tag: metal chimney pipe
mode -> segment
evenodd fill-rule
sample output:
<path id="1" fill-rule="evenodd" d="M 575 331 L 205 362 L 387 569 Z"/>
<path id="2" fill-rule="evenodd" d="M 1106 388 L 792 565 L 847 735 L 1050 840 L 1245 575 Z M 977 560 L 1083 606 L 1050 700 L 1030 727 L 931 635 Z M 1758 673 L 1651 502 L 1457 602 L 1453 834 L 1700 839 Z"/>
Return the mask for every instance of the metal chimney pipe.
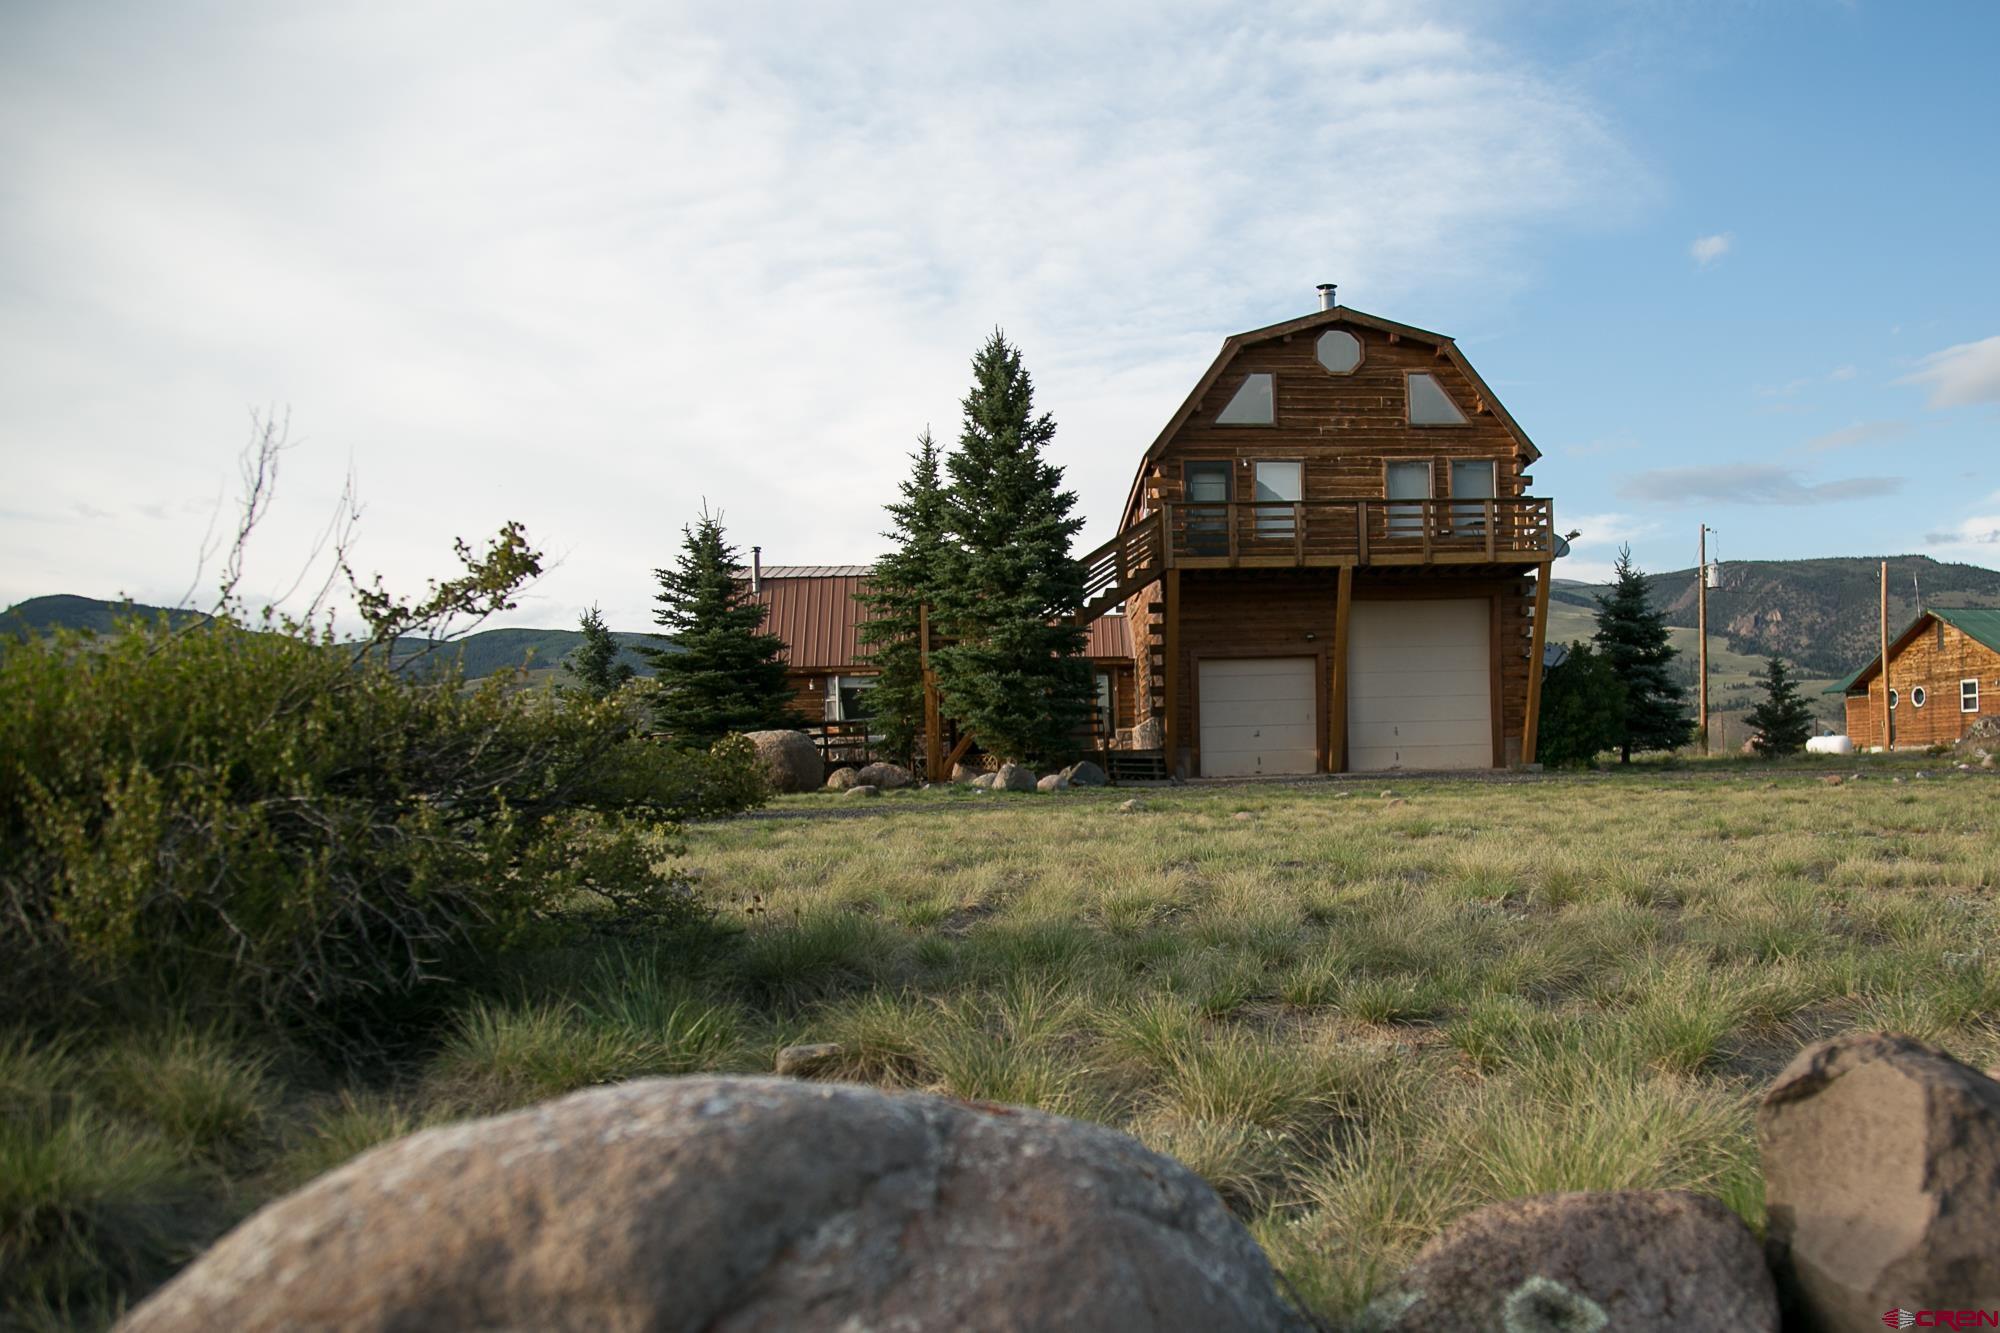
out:
<path id="1" fill-rule="evenodd" d="M 753 544 L 750 589 L 754 596 L 761 591 L 761 546 Z"/>
<path id="2" fill-rule="evenodd" d="M 1336 300 L 1337 284 L 1323 283 L 1318 285 L 1316 289 L 1319 296 L 1319 310 L 1324 311 L 1333 309 L 1337 304 Z"/>

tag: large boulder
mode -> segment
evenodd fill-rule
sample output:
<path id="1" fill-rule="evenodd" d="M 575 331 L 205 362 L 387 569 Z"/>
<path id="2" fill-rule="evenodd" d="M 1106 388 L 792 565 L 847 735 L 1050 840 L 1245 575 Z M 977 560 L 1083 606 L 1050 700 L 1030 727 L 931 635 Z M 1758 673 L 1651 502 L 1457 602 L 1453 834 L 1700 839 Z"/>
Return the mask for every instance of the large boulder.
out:
<path id="1" fill-rule="evenodd" d="M 1083 760 L 1071 766 L 1063 772 L 1071 785 L 1081 787 L 1105 786 L 1108 780 L 1105 771 L 1093 761 Z"/>
<path id="2" fill-rule="evenodd" d="M 1363 1326 L 1377 1330 L 1488 1329 L 1524 1333 L 1603 1329 L 1634 1333 L 1702 1329 L 1773 1333 L 1780 1327 L 1776 1295 L 1755 1237 L 1733 1213 L 1712 1199 L 1680 1191 L 1616 1191 L 1541 1195 L 1492 1204 L 1463 1218 L 1425 1246 L 1395 1285 L 1370 1306 Z"/>
<path id="3" fill-rule="evenodd" d="M 2000 1083 L 1908 1036 L 1857 1032 L 1803 1050 L 1769 1087 L 1756 1118 L 1765 1181 L 1769 1259 L 1787 1305 L 1814 1329 L 1858 1330 L 1880 1323 L 1884 1311 L 1900 1307 L 2000 1308 Z"/>
<path id="4" fill-rule="evenodd" d="M 860 779 L 856 769 L 851 766 L 843 766 L 829 774 L 824 784 L 826 789 L 834 791 L 846 791 L 860 784 Z"/>
<path id="5" fill-rule="evenodd" d="M 1017 792 L 1031 792 L 1035 790 L 1037 779 L 1032 769 L 1022 765 L 1009 762 L 1001 765 L 996 773 L 995 789 Z"/>
<path id="6" fill-rule="evenodd" d="M 774 790 L 780 792 L 803 792 L 817 789 L 823 784 L 824 762 L 811 737 L 802 732 L 789 730 L 769 730 L 747 733 L 746 737 L 754 746 L 758 763 Z"/>
<path id="7" fill-rule="evenodd" d="M 1070 786 L 1070 781 L 1063 773 L 1057 772 L 1043 776 L 1037 781 L 1035 789 L 1039 792 L 1046 793 L 1053 793 L 1067 790 Z"/>
<path id="8" fill-rule="evenodd" d="M 973 766 L 969 766 L 962 762 L 958 762 L 953 765 L 950 777 L 950 781 L 955 784 L 969 784 L 983 774 L 984 770 Z"/>
<path id="9" fill-rule="evenodd" d="M 1198 1176 L 1113 1130 L 1026 1110 L 785 1078 L 650 1079 L 584 1092 L 512 1115 L 430 1130 L 378 1148 L 252 1216 L 125 1320 L 126 1333 L 317 1328 L 450 1332 L 478 1329 L 708 1330 L 875 1329 L 1277 1330 L 1304 1327 L 1279 1295 L 1263 1253 Z"/>
<path id="10" fill-rule="evenodd" d="M 895 790 L 913 785 L 913 777 L 909 770 L 896 764 L 878 761 L 867 765 L 859 771 L 858 778 L 861 783 L 885 790 Z"/>
<path id="11" fill-rule="evenodd" d="M 982 773 L 970 780 L 969 786 L 975 789 L 990 790 L 996 786 L 999 775 L 995 773 Z"/>

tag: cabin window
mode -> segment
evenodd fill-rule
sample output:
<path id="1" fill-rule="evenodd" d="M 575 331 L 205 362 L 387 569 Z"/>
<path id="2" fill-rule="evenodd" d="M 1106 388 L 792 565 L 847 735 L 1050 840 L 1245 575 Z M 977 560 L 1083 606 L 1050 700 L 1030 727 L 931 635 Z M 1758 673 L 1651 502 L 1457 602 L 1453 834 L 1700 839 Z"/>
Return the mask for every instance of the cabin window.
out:
<path id="1" fill-rule="evenodd" d="M 1432 464 L 1427 460 L 1390 461 L 1386 464 L 1385 489 L 1386 497 L 1392 501 L 1406 501 L 1410 503 L 1392 503 L 1388 506 L 1387 531 L 1391 537 L 1412 537 L 1421 535 L 1424 529 L 1425 502 L 1432 497 Z"/>
<path id="2" fill-rule="evenodd" d="M 1979 681 L 1975 678 L 1960 680 L 1961 713 L 1977 713 L 1980 707 L 1979 692 Z"/>
<path id="3" fill-rule="evenodd" d="M 1096 692 L 1095 697 L 1096 733 L 1099 737 L 1108 738 L 1114 734 L 1115 725 L 1114 686 L 1112 673 L 1108 671 L 1098 671 L 1095 678 Z"/>
<path id="4" fill-rule="evenodd" d="M 1316 356 L 1321 365 L 1331 373 L 1340 374 L 1350 373 L 1360 365 L 1362 358 L 1362 347 L 1358 338 L 1349 331 L 1335 329 L 1323 333 L 1316 343 Z"/>
<path id="5" fill-rule="evenodd" d="M 1469 421 L 1434 375 L 1427 372 L 1410 372 L 1407 377 L 1408 422 L 1412 425 L 1467 425 Z"/>
<path id="6" fill-rule="evenodd" d="M 1269 425 L 1274 423 L 1274 376 L 1270 373 L 1255 373 L 1248 376 L 1215 420 L 1217 425 Z"/>
<path id="7" fill-rule="evenodd" d="M 1452 521 L 1455 529 L 1474 534 L 1483 534 L 1486 526 L 1484 501 L 1495 498 L 1497 465 L 1493 460 L 1454 460 L 1450 466 L 1450 492 L 1453 500 Z"/>
<path id="8" fill-rule="evenodd" d="M 1254 499 L 1257 503 L 1255 528 L 1258 538 L 1268 540 L 1292 540 L 1295 532 L 1295 513 L 1291 506 L 1302 500 L 1302 463 L 1297 460 L 1259 460 L 1254 463 Z"/>
<path id="9" fill-rule="evenodd" d="M 1186 540 L 1191 554 L 1200 555 L 1224 554 L 1228 551 L 1232 478 L 1230 461 L 1221 460 L 1184 463 L 1183 474 L 1186 501 Z"/>
<path id="10" fill-rule="evenodd" d="M 1927 700 L 1927 693 L 1924 686 L 1914 686 L 1910 692 L 1910 698 L 1913 708 L 1922 708 Z"/>
<path id="11" fill-rule="evenodd" d="M 872 676 L 834 676 L 828 678 L 828 689 L 826 699 L 826 720 L 830 722 L 854 722 L 867 720 L 873 713 L 872 692 L 876 684 L 876 678 Z"/>
<path id="12" fill-rule="evenodd" d="M 1897 709 L 1899 704 L 1899 691 L 1892 688 L 1888 692 L 1888 703 L 1889 707 L 1892 711 Z"/>

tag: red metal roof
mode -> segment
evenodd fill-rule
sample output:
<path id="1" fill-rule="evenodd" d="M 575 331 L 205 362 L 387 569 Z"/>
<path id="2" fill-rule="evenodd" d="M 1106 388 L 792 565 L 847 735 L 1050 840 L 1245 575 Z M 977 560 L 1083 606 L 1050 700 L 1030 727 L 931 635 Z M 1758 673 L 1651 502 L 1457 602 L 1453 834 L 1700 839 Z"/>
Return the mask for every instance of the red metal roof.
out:
<path id="1" fill-rule="evenodd" d="M 793 670 L 807 673 L 830 672 L 863 665 L 872 650 L 860 642 L 858 628 L 867 611 L 854 597 L 866 587 L 865 566 L 844 567 L 856 571 L 829 575 L 775 575 L 767 568 L 754 599 L 769 608 L 762 631 L 780 636 L 787 648 L 781 655 Z"/>
<path id="2" fill-rule="evenodd" d="M 867 589 L 867 566 L 832 566 L 828 567 L 775 567 L 789 572 L 774 575 L 772 567 L 765 567 L 754 599 L 768 608 L 762 631 L 779 636 L 787 646 L 781 656 L 794 671 L 811 674 L 866 668 L 873 649 L 859 640 L 859 625 L 868 618 L 867 609 L 855 596 Z M 1132 643 L 1125 615 L 1110 612 L 1092 622 L 1087 631 L 1085 655 L 1093 659 L 1132 659 Z M 841 573 L 791 574 L 792 569 L 836 569 Z"/>

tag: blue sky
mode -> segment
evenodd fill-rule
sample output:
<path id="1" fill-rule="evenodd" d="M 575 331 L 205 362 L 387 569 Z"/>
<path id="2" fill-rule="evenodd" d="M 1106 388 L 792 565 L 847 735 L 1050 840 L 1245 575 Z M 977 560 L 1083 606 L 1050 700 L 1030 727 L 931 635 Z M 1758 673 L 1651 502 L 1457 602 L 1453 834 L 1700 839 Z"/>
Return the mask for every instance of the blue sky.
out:
<path id="1" fill-rule="evenodd" d="M 1561 574 L 1598 576 L 1623 540 L 1650 569 L 1688 566 L 1702 520 L 1725 559 L 1918 552 L 2000 568 L 2000 265 L 1997 260 L 2000 5 L 1879 3 L 1051 4 L 922 13 L 908 6 L 415 3 L 303 6 L 148 1 L 117 6 L 19 3 L 0 14 L 0 603 L 54 591 L 171 601 L 213 577 L 198 558 L 256 410 L 289 411 L 294 441 L 245 583 L 253 598 L 281 594 L 307 560 L 351 469 L 366 507 L 355 563 L 408 590 L 446 571 L 450 543 L 520 519 L 554 560 L 512 621 L 557 626 L 597 601 L 614 625 L 640 628 L 680 527 L 706 500 L 773 564 L 869 559 L 914 434 L 953 435 L 970 353 L 996 323 L 1023 347 L 1093 542 L 1107 535 L 1137 459 L 1227 334 L 1308 311 L 1323 280 L 1354 307 L 1453 334 L 1545 452 L 1534 486 L 1583 537 Z"/>

